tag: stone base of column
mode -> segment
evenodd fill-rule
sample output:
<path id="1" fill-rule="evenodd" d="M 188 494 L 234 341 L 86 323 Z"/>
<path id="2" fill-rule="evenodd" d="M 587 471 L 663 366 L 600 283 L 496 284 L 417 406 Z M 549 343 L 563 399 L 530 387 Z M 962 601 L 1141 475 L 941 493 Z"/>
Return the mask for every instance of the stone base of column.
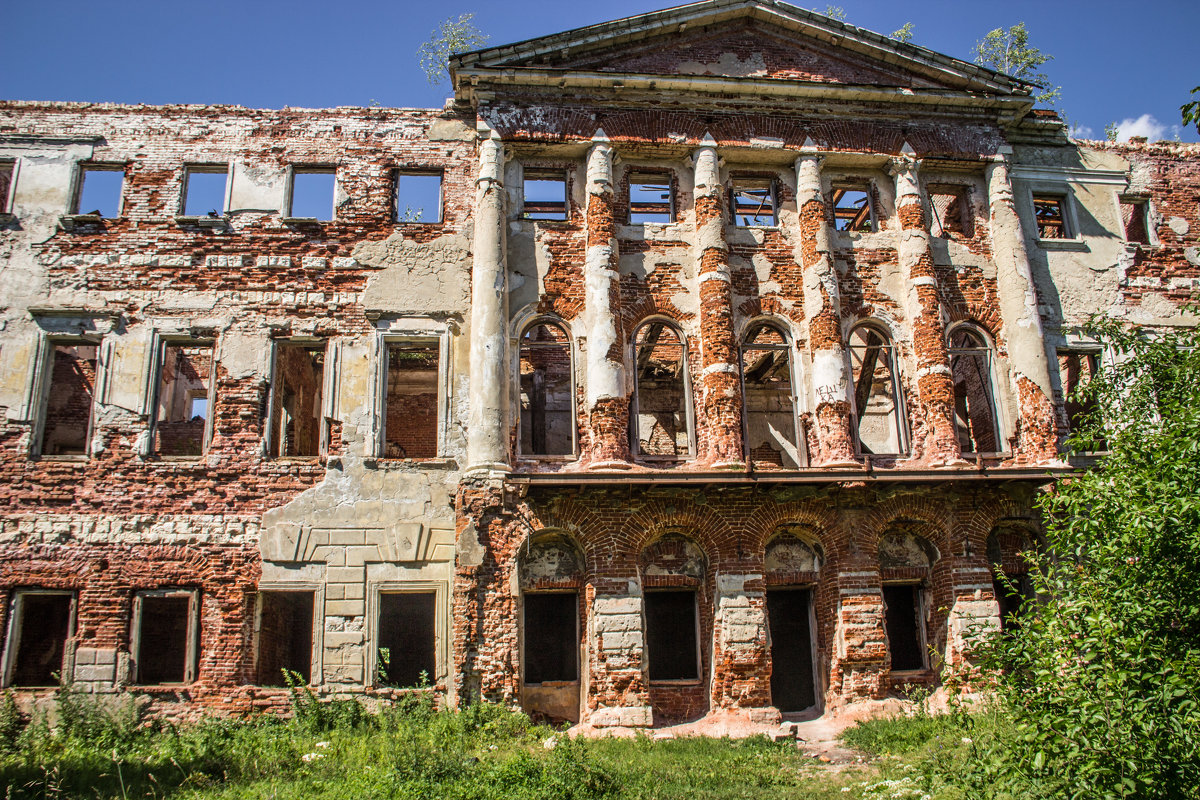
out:
<path id="1" fill-rule="evenodd" d="M 589 463 L 586 467 L 586 470 L 591 471 L 624 470 L 628 470 L 632 468 L 633 464 L 627 461 L 617 460 L 606 460 Z"/>
<path id="2" fill-rule="evenodd" d="M 743 461 L 718 461 L 711 464 L 713 470 L 745 471 L 746 463 Z"/>
<path id="3" fill-rule="evenodd" d="M 477 477 L 489 477 L 495 475 L 503 475 L 511 472 L 512 468 L 510 465 L 502 462 L 486 462 L 480 464 L 470 465 L 464 471 L 464 477 L 468 476 Z"/>
<path id="4" fill-rule="evenodd" d="M 586 716 L 584 722 L 596 728 L 629 727 L 649 728 L 653 726 L 653 712 L 651 706 L 630 706 L 626 707 L 600 707 Z"/>

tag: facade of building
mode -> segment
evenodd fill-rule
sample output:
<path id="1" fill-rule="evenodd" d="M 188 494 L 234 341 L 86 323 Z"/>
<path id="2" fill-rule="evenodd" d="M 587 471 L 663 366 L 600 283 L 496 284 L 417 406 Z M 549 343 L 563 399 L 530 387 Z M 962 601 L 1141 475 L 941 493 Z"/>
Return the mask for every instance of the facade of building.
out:
<path id="1" fill-rule="evenodd" d="M 1021 586 L 1024 551 L 1039 539 L 1037 493 L 1071 465 L 1060 444 L 1079 408 L 1068 393 L 1104 356 L 1080 330 L 1093 313 L 1155 327 L 1194 323 L 1181 308 L 1200 285 L 1200 147 L 1072 142 L 1056 117 L 1032 110 L 1029 86 L 994 72 L 771 0 L 712 0 L 454 58 L 454 99 L 443 109 L 259 109 L 0 102 L 0 625 L 3 685 L 34 699 L 62 679 L 93 692 L 135 691 L 166 714 L 280 708 L 284 668 L 323 692 L 375 695 L 428 684 L 457 702 L 483 698 L 594 726 L 647 726 L 732 709 L 765 721 L 784 713 L 834 711 L 967 666 L 974 632 L 996 628 L 1020 600 L 997 589 L 999 571 Z"/>

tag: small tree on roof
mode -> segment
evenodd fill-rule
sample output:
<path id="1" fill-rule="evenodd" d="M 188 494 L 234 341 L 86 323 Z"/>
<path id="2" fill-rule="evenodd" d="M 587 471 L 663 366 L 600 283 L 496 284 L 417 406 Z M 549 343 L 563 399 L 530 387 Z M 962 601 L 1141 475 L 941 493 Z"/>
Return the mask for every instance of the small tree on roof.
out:
<path id="1" fill-rule="evenodd" d="M 419 47 L 417 52 L 421 67 L 431 85 L 436 86 L 449 79 L 448 65 L 449 59 L 452 55 L 478 49 L 486 43 L 489 38 L 471 22 L 475 14 L 462 14 L 456 21 L 453 17 L 445 19 L 431 34 L 430 38 Z"/>
<path id="2" fill-rule="evenodd" d="M 1037 102 L 1052 105 L 1061 98 L 1061 87 L 1053 86 L 1046 74 L 1038 71 L 1041 66 L 1054 58 L 1029 44 L 1029 35 L 1023 21 L 1007 29 L 997 28 L 987 33 L 983 40 L 977 42 L 975 49 L 976 55 L 975 62 L 1033 84 L 1041 90 L 1033 95 Z"/>

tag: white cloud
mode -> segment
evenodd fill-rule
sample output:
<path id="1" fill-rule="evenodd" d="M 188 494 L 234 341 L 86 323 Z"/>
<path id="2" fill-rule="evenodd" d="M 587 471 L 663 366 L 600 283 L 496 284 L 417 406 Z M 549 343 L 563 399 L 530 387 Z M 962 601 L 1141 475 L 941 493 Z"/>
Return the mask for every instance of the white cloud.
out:
<path id="1" fill-rule="evenodd" d="M 1162 139 L 1168 130 L 1167 126 L 1159 123 L 1153 116 L 1147 113 L 1142 115 L 1136 119 L 1127 118 L 1118 123 L 1118 129 L 1117 142 L 1125 142 L 1135 136 L 1146 137 L 1150 143 Z"/>
<path id="2" fill-rule="evenodd" d="M 1094 138 L 1094 129 L 1088 126 L 1078 125 L 1073 125 L 1068 132 L 1069 137 L 1078 140 L 1089 140 Z"/>

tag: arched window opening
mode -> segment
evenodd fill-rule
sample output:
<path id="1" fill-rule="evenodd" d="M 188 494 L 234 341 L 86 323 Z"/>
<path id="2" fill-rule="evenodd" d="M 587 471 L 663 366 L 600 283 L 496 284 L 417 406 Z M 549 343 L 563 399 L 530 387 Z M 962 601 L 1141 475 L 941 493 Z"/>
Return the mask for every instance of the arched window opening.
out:
<path id="1" fill-rule="evenodd" d="M 803 438 L 798 435 L 790 344 L 782 331 L 773 324 L 763 322 L 750 328 L 743 339 L 741 357 L 744 395 L 745 445 L 749 459 L 759 468 L 795 469 L 808 464 Z"/>
<path id="2" fill-rule="evenodd" d="M 888 455 L 903 454 L 905 446 L 901 418 L 902 407 L 895 365 L 894 347 L 886 334 L 873 326 L 863 325 L 852 330 L 849 349 L 851 361 L 857 433 L 860 451 L 865 454 Z"/>
<path id="3" fill-rule="evenodd" d="M 521 338 L 519 355 L 520 363 L 520 454 L 536 456 L 569 456 L 574 453 L 575 437 L 574 393 L 570 342 L 563 328 L 554 323 L 542 321 L 529 326 Z"/>
<path id="4" fill-rule="evenodd" d="M 654 459 L 677 459 L 692 455 L 691 405 L 688 390 L 686 349 L 678 331 L 663 320 L 651 320 L 638 328 L 635 335 L 636 382 L 632 423 L 637 454 Z"/>
<path id="5" fill-rule="evenodd" d="M 880 538 L 879 559 L 883 584 L 883 598 L 885 614 L 885 627 L 893 671 L 923 670 L 928 666 L 926 647 L 927 636 L 926 624 L 929 611 L 927 591 L 932 566 L 938 557 L 937 549 L 924 537 L 897 527 Z"/>
<path id="6" fill-rule="evenodd" d="M 955 422 L 960 449 L 964 453 L 995 453 L 1001 451 L 997 421 L 993 377 L 993 351 L 986 339 L 979 332 L 968 326 L 958 326 L 949 334 L 949 358 L 954 382 Z"/>

